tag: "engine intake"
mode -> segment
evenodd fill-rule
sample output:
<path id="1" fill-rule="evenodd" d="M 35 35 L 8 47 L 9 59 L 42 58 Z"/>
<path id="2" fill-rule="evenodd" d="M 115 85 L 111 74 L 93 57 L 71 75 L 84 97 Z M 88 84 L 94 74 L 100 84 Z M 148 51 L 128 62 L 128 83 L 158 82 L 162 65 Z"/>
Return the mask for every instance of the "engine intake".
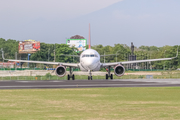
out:
<path id="1" fill-rule="evenodd" d="M 63 66 L 58 66 L 55 71 L 56 75 L 60 77 L 62 77 L 66 75 L 66 68 Z"/>
<path id="2" fill-rule="evenodd" d="M 117 65 L 114 69 L 114 71 L 115 75 L 120 77 L 124 75 L 125 71 L 125 68 L 121 65 Z"/>

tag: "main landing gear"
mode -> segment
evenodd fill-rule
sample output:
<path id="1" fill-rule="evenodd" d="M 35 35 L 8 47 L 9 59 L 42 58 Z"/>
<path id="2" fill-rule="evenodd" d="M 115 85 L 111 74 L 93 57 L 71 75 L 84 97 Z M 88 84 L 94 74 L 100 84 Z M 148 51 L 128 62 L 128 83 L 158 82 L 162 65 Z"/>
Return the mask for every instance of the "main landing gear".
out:
<path id="1" fill-rule="evenodd" d="M 67 80 L 70 80 L 72 77 L 72 80 L 75 80 L 75 76 L 76 75 L 72 74 L 72 68 L 70 66 L 70 74 L 67 75 Z"/>
<path id="2" fill-rule="evenodd" d="M 107 72 L 109 73 L 107 74 L 106 75 L 106 81 L 108 78 L 113 79 L 113 74 L 110 73 L 110 67 L 109 65 Z"/>
<path id="3" fill-rule="evenodd" d="M 87 71 L 89 72 L 88 80 L 92 80 L 92 77 L 91 70 Z"/>
<path id="4" fill-rule="evenodd" d="M 92 76 L 88 76 L 88 80 L 92 80 Z"/>

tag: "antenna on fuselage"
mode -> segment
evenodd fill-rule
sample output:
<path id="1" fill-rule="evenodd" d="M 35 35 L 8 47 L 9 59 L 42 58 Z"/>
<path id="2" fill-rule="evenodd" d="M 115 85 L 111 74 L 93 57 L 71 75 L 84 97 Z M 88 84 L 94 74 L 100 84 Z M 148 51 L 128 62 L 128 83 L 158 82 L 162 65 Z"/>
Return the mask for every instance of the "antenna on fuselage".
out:
<path id="1" fill-rule="evenodd" d="M 90 26 L 90 22 L 89 24 L 89 49 L 91 49 L 91 39 Z"/>

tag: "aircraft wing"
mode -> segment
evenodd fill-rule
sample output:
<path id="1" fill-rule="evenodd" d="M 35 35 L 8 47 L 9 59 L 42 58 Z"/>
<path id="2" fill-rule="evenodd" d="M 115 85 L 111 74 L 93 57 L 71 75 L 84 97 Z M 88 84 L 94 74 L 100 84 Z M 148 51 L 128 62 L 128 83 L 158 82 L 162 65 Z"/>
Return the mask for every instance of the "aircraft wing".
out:
<path id="1" fill-rule="evenodd" d="M 121 65 L 130 64 L 136 63 L 149 62 L 157 61 L 170 60 L 177 58 L 178 54 L 178 49 L 177 47 L 177 52 L 176 57 L 169 58 L 165 58 L 153 59 L 142 60 L 128 61 L 119 62 L 109 63 L 102 63 L 102 67 L 115 66 L 121 64 Z"/>
<path id="2" fill-rule="evenodd" d="M 5 61 L 6 60 L 14 62 L 20 62 L 31 63 L 35 63 L 48 64 L 57 65 L 61 65 L 70 67 L 74 67 L 79 68 L 79 64 L 77 63 L 68 63 L 54 62 L 40 61 L 35 61 L 23 60 L 19 60 L 9 59 L 5 59 L 4 56 L 4 51 L 0 51 L 2 52 L 2 57 Z"/>
<path id="3" fill-rule="evenodd" d="M 78 63 L 68 63 L 54 62 L 40 61 L 36 61 L 22 60 L 18 60 L 8 59 L 4 59 L 6 60 L 14 62 L 20 62 L 31 63 L 35 63 L 48 64 L 57 65 L 61 65 L 70 67 L 74 67 L 78 68 L 79 67 Z"/>
<path id="4" fill-rule="evenodd" d="M 128 64 L 138 63 L 147 62 L 157 61 L 168 60 L 175 59 L 173 58 L 161 58 L 159 59 L 152 59 L 142 60 L 128 61 L 119 62 L 109 63 L 102 63 L 102 67 L 113 66 L 115 66 L 119 64 L 123 65 Z"/>

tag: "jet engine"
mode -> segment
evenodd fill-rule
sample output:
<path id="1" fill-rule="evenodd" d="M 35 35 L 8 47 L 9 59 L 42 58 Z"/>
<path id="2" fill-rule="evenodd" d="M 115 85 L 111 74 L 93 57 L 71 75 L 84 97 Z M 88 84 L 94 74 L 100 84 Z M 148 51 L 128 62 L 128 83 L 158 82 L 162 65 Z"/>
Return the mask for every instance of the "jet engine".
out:
<path id="1" fill-rule="evenodd" d="M 117 65 L 114 69 L 114 71 L 115 75 L 119 77 L 123 76 L 125 72 L 125 68 L 121 65 Z"/>
<path id="2" fill-rule="evenodd" d="M 57 76 L 62 77 L 66 75 L 66 68 L 65 67 L 60 65 L 60 66 L 57 67 L 55 71 L 55 72 Z"/>

